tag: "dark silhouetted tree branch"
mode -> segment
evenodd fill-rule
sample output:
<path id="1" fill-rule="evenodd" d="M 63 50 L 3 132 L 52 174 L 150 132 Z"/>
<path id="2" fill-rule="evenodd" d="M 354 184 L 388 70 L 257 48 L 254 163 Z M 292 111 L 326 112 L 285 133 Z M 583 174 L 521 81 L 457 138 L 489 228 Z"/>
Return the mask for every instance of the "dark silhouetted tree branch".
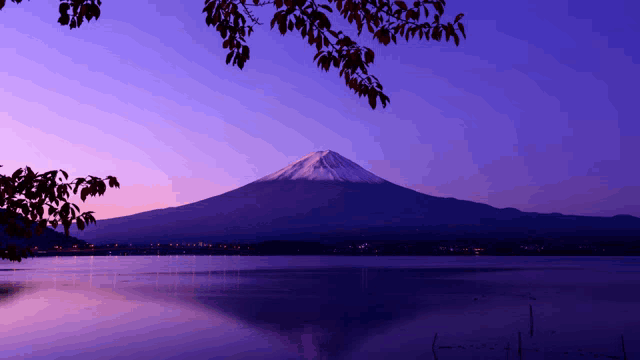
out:
<path id="1" fill-rule="evenodd" d="M 397 45 L 397 34 L 407 40 L 416 38 L 439 41 L 443 39 L 452 40 L 458 46 L 460 42 L 460 35 L 466 39 L 465 26 L 460 22 L 464 15 L 459 13 L 452 22 L 440 23 L 446 4 L 446 0 L 417 0 L 408 6 L 405 1 L 373 0 L 326 0 L 327 4 L 319 4 L 314 0 L 276 0 L 272 1 L 248 0 L 205 0 L 205 21 L 208 26 L 213 26 L 223 40 L 222 47 L 229 50 L 225 61 L 242 69 L 250 57 L 250 50 L 245 37 L 249 37 L 254 30 L 253 25 L 263 25 L 256 16 L 250 11 L 249 7 L 263 7 L 273 5 L 276 10 L 270 24 L 272 29 L 277 25 L 279 32 L 283 35 L 294 30 L 299 31 L 303 39 L 307 39 L 308 44 L 316 47 L 317 52 L 314 58 L 319 67 L 327 71 L 333 66 L 338 69 L 347 86 L 360 96 L 367 96 L 370 106 L 375 109 L 378 98 L 384 108 L 390 100 L 382 91 L 383 87 L 375 76 L 369 74 L 368 68 L 374 62 L 374 51 L 368 48 L 361 46 L 340 31 L 336 32 L 331 29 L 332 25 L 326 14 L 335 8 L 344 19 L 355 25 L 360 36 L 365 26 L 380 44 L 387 45 L 392 42 Z M 100 17 L 101 0 L 61 0 L 59 8 L 60 16 L 58 21 L 61 25 L 73 28 L 80 27 L 84 20 L 89 21 Z M 0 10 L 4 7 L 6 0 L 0 0 Z M 430 22 L 430 8 L 435 11 Z M 19 4 L 23 0 L 10 0 Z"/>
<path id="2" fill-rule="evenodd" d="M 29 238 L 35 235 L 41 235 L 48 226 L 56 228 L 60 225 L 64 227 L 64 232 L 68 236 L 71 225 L 75 222 L 78 229 L 83 230 L 85 226 L 96 222 L 92 211 L 81 213 L 79 206 L 68 201 L 71 194 L 80 194 L 80 199 L 84 202 L 87 197 L 102 196 L 108 187 L 120 188 L 117 178 L 110 176 L 103 178 L 91 176 L 68 181 L 68 174 L 63 170 L 50 171 L 41 174 L 33 172 L 30 167 L 16 170 L 11 176 L 0 175 L 0 224 L 8 237 Z"/>

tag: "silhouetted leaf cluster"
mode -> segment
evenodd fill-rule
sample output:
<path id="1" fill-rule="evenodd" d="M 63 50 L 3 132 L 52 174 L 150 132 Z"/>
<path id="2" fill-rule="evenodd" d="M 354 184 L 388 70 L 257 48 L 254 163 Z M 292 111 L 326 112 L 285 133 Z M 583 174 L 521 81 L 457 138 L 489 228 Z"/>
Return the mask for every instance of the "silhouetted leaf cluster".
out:
<path id="1" fill-rule="evenodd" d="M 41 174 L 33 172 L 30 167 L 16 170 L 11 176 L 0 175 L 0 209 L 4 209 L 0 214 L 0 225 L 4 225 L 6 234 L 10 236 L 30 238 L 35 230 L 35 235 L 41 235 L 48 225 L 52 226 L 55 230 L 60 224 L 68 237 L 70 228 L 74 220 L 79 230 L 83 230 L 86 225 L 96 222 L 92 211 L 82 213 L 77 205 L 68 201 L 71 193 L 76 194 L 80 193 L 80 197 L 83 202 L 89 197 L 102 196 L 107 188 L 106 180 L 109 187 L 119 188 L 118 179 L 110 175 L 103 179 L 98 177 L 92 176 L 81 178 L 68 182 L 68 174 L 63 170 L 49 171 Z"/>
<path id="2" fill-rule="evenodd" d="M 60 16 L 57 22 L 64 26 L 68 26 L 72 29 L 78 27 L 80 27 L 84 20 L 89 21 L 93 19 L 98 20 L 101 13 L 100 7 L 102 4 L 101 0 L 60 0 L 59 10 Z M 6 3 L 6 0 L 0 0 L 0 10 L 2 10 Z M 22 0 L 10 0 L 17 4 L 21 4 Z"/>
<path id="3" fill-rule="evenodd" d="M 252 25 L 246 25 L 247 21 L 245 16 L 239 9 L 238 4 L 242 5 L 246 15 L 253 19 L 252 15 L 244 5 L 244 1 L 239 3 L 223 0 L 205 0 L 205 6 L 202 13 L 206 13 L 206 24 L 209 26 L 214 26 L 223 40 L 223 49 L 229 49 L 226 59 L 227 64 L 232 63 L 233 66 L 237 65 L 242 70 L 245 63 L 249 58 L 249 48 L 246 44 L 245 36 L 249 36 L 253 31 Z"/>
<path id="4" fill-rule="evenodd" d="M 80 27 L 84 20 L 90 22 L 90 20 L 94 19 L 98 20 L 101 13 L 100 7 L 102 4 L 101 0 L 61 0 L 59 7 L 60 16 L 57 22 L 64 26 L 69 25 L 70 29 Z"/>
<path id="5" fill-rule="evenodd" d="M 356 26 L 360 36 L 365 27 L 381 45 L 388 45 L 392 42 L 396 44 L 398 35 L 408 41 L 416 36 L 421 40 L 453 40 L 457 47 L 460 42 L 460 35 L 466 39 L 465 27 L 460 21 L 464 15 L 458 13 L 453 22 L 441 23 L 446 4 L 446 0 L 416 0 L 408 3 L 400 0 L 327 0 L 327 4 L 319 4 L 314 0 L 206 0 L 204 9 L 206 25 L 214 27 L 223 40 L 222 47 L 229 50 L 225 62 L 243 69 L 250 56 L 250 49 L 245 40 L 254 30 L 253 26 L 261 24 L 251 11 L 249 7 L 273 5 L 276 11 L 270 23 L 272 30 L 275 26 L 282 35 L 297 30 L 306 41 L 317 50 L 314 60 L 320 68 L 328 72 L 331 67 L 339 69 L 339 75 L 344 78 L 346 85 L 361 97 L 366 96 L 370 105 L 375 110 L 378 98 L 384 108 L 390 100 L 383 92 L 383 88 L 377 77 L 369 74 L 368 68 L 374 61 L 374 51 L 361 45 L 339 31 L 334 31 L 327 14 L 336 9 L 343 18 Z M 101 0 L 61 0 L 59 24 L 78 27 L 86 20 L 99 19 Z M 1 10 L 6 0 L 0 0 Z M 18 4 L 23 0 L 10 0 Z"/>

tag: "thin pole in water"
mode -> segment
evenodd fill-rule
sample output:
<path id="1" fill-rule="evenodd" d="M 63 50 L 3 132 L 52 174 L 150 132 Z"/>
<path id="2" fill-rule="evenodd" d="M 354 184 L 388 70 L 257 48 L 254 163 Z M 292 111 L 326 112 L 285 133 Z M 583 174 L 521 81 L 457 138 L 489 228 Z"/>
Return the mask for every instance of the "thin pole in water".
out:
<path id="1" fill-rule="evenodd" d="M 623 359 L 626 360 L 627 360 L 627 358 L 624 342 L 624 337 L 625 336 L 621 335 L 622 347 L 623 355 Z"/>
<path id="2" fill-rule="evenodd" d="M 507 347 L 505 348 L 506 352 L 506 360 L 509 360 L 509 354 L 511 349 L 510 348 L 510 344 L 511 343 L 507 342 Z"/>
<path id="3" fill-rule="evenodd" d="M 521 332 L 518 332 L 518 351 L 519 359 L 521 360 L 522 358 L 522 349 L 521 336 Z"/>
<path id="4" fill-rule="evenodd" d="M 533 319 L 532 305 L 530 303 L 529 307 L 530 313 L 530 337 L 533 337 L 534 328 Z"/>

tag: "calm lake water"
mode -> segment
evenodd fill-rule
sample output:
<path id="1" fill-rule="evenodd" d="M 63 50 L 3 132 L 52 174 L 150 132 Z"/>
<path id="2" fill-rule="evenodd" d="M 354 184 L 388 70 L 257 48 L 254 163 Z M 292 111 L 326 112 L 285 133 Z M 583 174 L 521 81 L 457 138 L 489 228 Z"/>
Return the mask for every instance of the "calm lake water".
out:
<path id="1" fill-rule="evenodd" d="M 283 256 L 261 257 L 204 256 L 126 257 L 68 257 L 28 259 L 19 264 L 0 262 L 0 359 L 13 359 L 291 359 L 518 359 L 518 331 L 521 335 L 522 359 L 622 359 L 622 334 L 628 359 L 640 359 L 640 258 L 550 257 L 361 257 Z M 435 357 L 432 348 L 435 332 L 437 333 Z M 533 334 L 530 322 L 530 304 L 533 315 Z"/>

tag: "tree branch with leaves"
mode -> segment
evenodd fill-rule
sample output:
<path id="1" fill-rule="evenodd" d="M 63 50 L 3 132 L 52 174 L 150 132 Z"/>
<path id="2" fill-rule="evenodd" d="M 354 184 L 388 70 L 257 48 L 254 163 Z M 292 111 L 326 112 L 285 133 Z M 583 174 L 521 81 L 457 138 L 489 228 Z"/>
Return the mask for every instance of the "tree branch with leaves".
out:
<path id="1" fill-rule="evenodd" d="M 339 75 L 344 78 L 345 84 L 360 97 L 366 96 L 373 110 L 379 100 L 384 108 L 390 100 L 376 76 L 369 74 L 369 67 L 374 61 L 375 55 L 372 49 L 360 45 L 341 31 L 335 32 L 327 15 L 335 9 L 350 25 L 355 23 L 360 37 L 364 27 L 381 45 L 397 44 L 397 36 L 404 37 L 406 42 L 418 35 L 418 40 L 450 41 L 452 38 L 457 47 L 460 43 L 460 35 L 466 39 L 465 27 L 461 21 L 463 13 L 456 15 L 453 22 L 441 23 L 446 4 L 446 0 L 417 0 L 407 5 L 406 1 L 372 0 L 327 0 L 323 5 L 313 0 L 278 0 L 270 1 L 250 0 L 205 0 L 204 12 L 206 24 L 215 28 L 222 38 L 222 47 L 229 50 L 225 62 L 243 69 L 250 56 L 250 49 L 246 39 L 254 32 L 254 25 L 263 25 L 249 8 L 273 6 L 275 11 L 270 23 L 272 30 L 275 26 L 283 36 L 288 32 L 298 31 L 308 44 L 316 47 L 317 52 L 314 59 L 319 67 L 328 72 L 332 66 L 339 70 Z M 58 23 L 71 29 L 80 27 L 84 21 L 98 20 L 101 14 L 102 0 L 60 0 Z M 0 11 L 5 5 L 6 0 L 0 0 Z M 23 0 L 10 0 L 18 5 Z"/>
<path id="2" fill-rule="evenodd" d="M 88 225 L 96 222 L 92 211 L 80 212 L 79 206 L 69 201 L 71 194 L 79 194 L 83 202 L 89 197 L 101 196 L 106 192 L 107 186 L 118 189 L 120 185 L 116 177 L 110 176 L 103 178 L 92 176 L 80 177 L 70 181 L 67 173 L 63 170 L 56 170 L 43 173 L 36 173 L 28 166 L 23 169 L 16 170 L 11 176 L 0 175 L 0 210 L 0 223 L 4 228 L 6 234 L 11 237 L 30 238 L 34 235 L 41 235 L 48 226 L 55 228 L 62 226 L 67 237 L 71 226 L 74 222 L 79 230 L 83 230 Z"/>

